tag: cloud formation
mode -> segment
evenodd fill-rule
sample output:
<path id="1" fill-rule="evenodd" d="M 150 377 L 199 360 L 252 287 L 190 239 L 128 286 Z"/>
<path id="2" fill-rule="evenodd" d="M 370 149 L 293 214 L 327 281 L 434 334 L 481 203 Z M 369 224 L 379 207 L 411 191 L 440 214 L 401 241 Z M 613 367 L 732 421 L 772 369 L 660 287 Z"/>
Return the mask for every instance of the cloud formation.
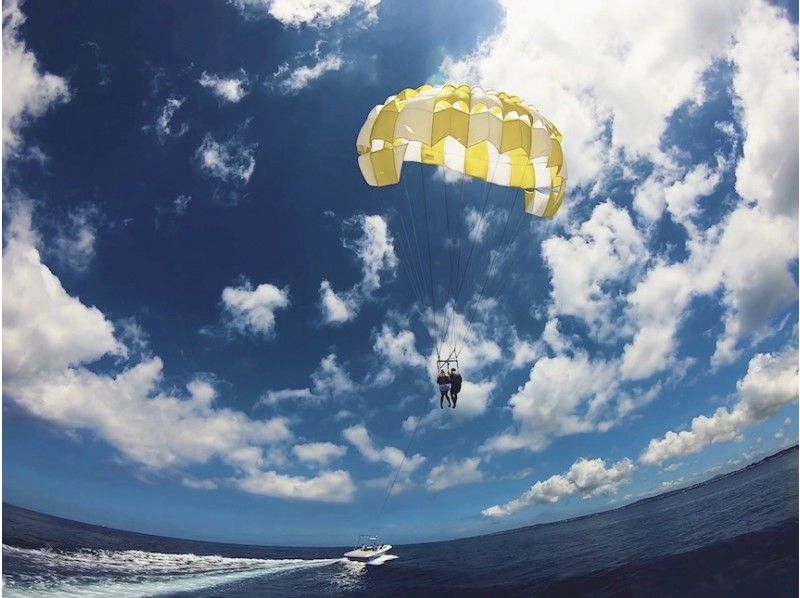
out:
<path id="1" fill-rule="evenodd" d="M 635 466 L 629 459 L 623 459 L 608 467 L 602 458 L 590 460 L 579 458 L 566 473 L 554 475 L 543 481 L 538 481 L 527 491 L 518 498 L 501 505 L 495 505 L 482 510 L 483 517 L 497 518 L 506 517 L 533 504 L 545 504 L 558 502 L 562 498 L 575 494 L 579 494 L 586 498 L 599 494 L 616 492 L 619 486 L 630 482 Z"/>
<path id="2" fill-rule="evenodd" d="M 254 288 L 248 280 L 241 285 L 234 287 L 226 287 L 222 293 L 222 303 L 226 316 L 226 324 L 232 329 L 244 334 L 252 334 L 271 339 L 274 335 L 276 317 L 275 312 L 280 309 L 286 309 L 290 304 L 288 287 L 281 289 L 269 283 L 263 283 Z"/>
<path id="3" fill-rule="evenodd" d="M 21 36 L 20 30 L 26 19 L 21 9 L 19 0 L 10 0 L 3 3 L 3 52 L 2 56 L 3 70 L 3 100 L 2 104 L 3 134 L 3 161 L 12 156 L 18 155 L 22 149 L 21 130 L 32 120 L 41 116 L 56 104 L 68 101 L 70 97 L 68 82 L 64 78 L 42 71 L 35 55 L 27 47 Z"/>
<path id="4" fill-rule="evenodd" d="M 380 0 L 228 0 L 242 11 L 251 12 L 265 13 L 287 26 L 292 27 L 309 26 L 319 28 L 325 28 L 355 12 L 360 12 L 362 21 L 369 22 L 377 19 L 377 10 Z"/>
<path id="5" fill-rule="evenodd" d="M 298 53 L 294 59 L 294 67 L 287 62 L 282 63 L 272 77 L 272 85 L 286 95 L 296 94 L 327 73 L 340 70 L 344 63 L 343 56 L 337 51 L 322 54 L 323 43 L 319 41 L 311 51 Z"/>
<path id="6" fill-rule="evenodd" d="M 3 256 L 3 357 L 4 395 L 17 406 L 42 421 L 65 430 L 89 432 L 112 446 L 125 460 L 149 471 L 175 474 L 188 487 L 211 489 L 220 483 L 186 473 L 217 459 L 239 474 L 222 482 L 248 491 L 276 497 L 340 502 L 353 499 L 354 486 L 347 471 L 323 471 L 311 478 L 283 474 L 270 467 L 280 462 L 284 445 L 295 438 L 285 418 L 253 419 L 238 411 L 217 405 L 217 390 L 207 377 L 193 377 L 183 390 L 165 390 L 162 386 L 164 364 L 158 356 L 149 356 L 136 363 L 124 363 L 131 351 L 116 338 L 114 327 L 97 307 L 89 307 L 70 295 L 41 260 L 30 203 L 16 202 L 5 205 L 8 219 Z M 108 356 L 124 364 L 122 371 L 103 373 L 87 367 Z"/>
<path id="7" fill-rule="evenodd" d="M 219 98 L 225 101 L 233 103 L 238 103 L 247 95 L 249 86 L 249 80 L 246 72 L 242 68 L 237 76 L 221 76 L 214 74 L 209 74 L 204 70 L 198 82 L 202 87 L 210 89 Z"/>
<path id="8" fill-rule="evenodd" d="M 348 290 L 337 294 L 328 280 L 322 279 L 320 286 L 320 303 L 324 323 L 337 325 L 355 319 L 364 303 L 372 298 L 374 292 L 380 289 L 384 277 L 394 277 L 398 263 L 393 240 L 384 217 L 379 215 L 359 215 L 345 222 L 346 228 L 353 228 L 358 231 L 356 239 L 343 238 L 344 247 L 352 250 L 361 264 L 362 279 Z"/>
<path id="9" fill-rule="evenodd" d="M 210 176 L 226 181 L 237 182 L 243 184 L 248 183 L 255 169 L 256 163 L 254 155 L 256 144 L 246 145 L 236 137 L 232 137 L 221 143 L 214 140 L 211 134 L 206 134 L 201 145 L 197 150 L 195 155 L 200 164 L 201 169 Z"/>
<path id="10" fill-rule="evenodd" d="M 707 445 L 741 439 L 744 429 L 764 420 L 773 415 L 783 406 L 798 401 L 798 354 L 796 348 L 788 348 L 777 354 L 758 354 L 750 360 L 746 374 L 738 383 L 735 403 L 731 408 L 721 407 L 711 416 L 699 415 L 692 420 L 690 429 L 678 432 L 668 431 L 663 438 L 651 440 L 647 448 L 639 458 L 642 463 L 650 465 L 660 464 L 667 460 L 699 452 Z"/>
<path id="11" fill-rule="evenodd" d="M 382 462 L 390 466 L 390 473 L 388 477 L 374 480 L 373 486 L 388 487 L 394 481 L 393 493 L 399 493 L 409 488 L 413 485 L 411 477 L 421 465 L 425 463 L 426 459 L 423 455 L 417 454 L 406 456 L 400 449 L 390 446 L 379 448 L 375 446 L 366 428 L 362 423 L 344 429 L 342 435 L 349 443 L 353 445 L 366 460 L 373 463 Z M 402 465 L 402 469 L 398 468 Z"/>
<path id="12" fill-rule="evenodd" d="M 454 461 L 446 459 L 431 469 L 426 481 L 426 488 L 430 491 L 441 491 L 454 486 L 478 482 L 484 480 L 484 475 L 480 468 L 480 458 L 476 457 L 472 457 L 459 461 Z"/>

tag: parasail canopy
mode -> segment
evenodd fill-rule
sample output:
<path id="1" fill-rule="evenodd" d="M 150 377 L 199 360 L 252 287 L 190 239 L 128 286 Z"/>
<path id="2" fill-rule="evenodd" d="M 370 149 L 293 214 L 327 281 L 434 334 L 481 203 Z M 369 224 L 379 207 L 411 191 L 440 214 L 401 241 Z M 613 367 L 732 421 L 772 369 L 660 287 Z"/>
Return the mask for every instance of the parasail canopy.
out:
<path id="1" fill-rule="evenodd" d="M 439 166 L 498 185 L 523 189 L 525 212 L 544 217 L 553 217 L 561 205 L 566 189 L 567 172 L 558 129 L 534 107 L 523 102 L 519 97 L 504 92 L 451 84 L 435 86 L 425 84 L 417 88 L 406 88 L 373 109 L 362 126 L 357 139 L 358 162 L 364 179 L 371 186 L 385 186 L 399 183 L 404 162 L 414 162 Z"/>

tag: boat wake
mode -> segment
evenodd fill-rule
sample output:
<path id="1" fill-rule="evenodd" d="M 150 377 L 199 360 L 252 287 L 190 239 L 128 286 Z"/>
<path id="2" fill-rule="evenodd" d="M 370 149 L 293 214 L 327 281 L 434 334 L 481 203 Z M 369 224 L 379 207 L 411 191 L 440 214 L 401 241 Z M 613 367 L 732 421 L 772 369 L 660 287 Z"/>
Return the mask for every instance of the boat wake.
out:
<path id="1" fill-rule="evenodd" d="M 138 551 L 82 550 L 67 552 L 44 549 L 27 549 L 3 544 L 4 568 L 16 573 L 3 576 L 3 594 L 10 597 L 91 596 L 121 597 L 164 594 L 200 590 L 248 579 L 298 570 L 324 567 L 343 563 L 345 559 L 276 559 L 234 558 L 211 555 L 173 554 Z M 346 586 L 346 579 L 356 572 L 345 569 L 341 584 Z"/>

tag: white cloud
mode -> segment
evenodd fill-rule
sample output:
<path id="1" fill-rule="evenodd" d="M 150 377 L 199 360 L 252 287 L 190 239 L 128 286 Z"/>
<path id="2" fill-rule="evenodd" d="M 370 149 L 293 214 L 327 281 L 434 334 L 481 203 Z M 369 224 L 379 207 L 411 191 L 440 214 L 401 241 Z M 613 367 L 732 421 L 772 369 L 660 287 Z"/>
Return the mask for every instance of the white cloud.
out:
<path id="1" fill-rule="evenodd" d="M 338 71 L 344 63 L 342 56 L 337 52 L 333 52 L 323 55 L 321 51 L 321 44 L 319 42 L 313 51 L 298 54 L 295 59 L 295 63 L 310 60 L 310 64 L 303 64 L 291 68 L 288 62 L 280 65 L 278 69 L 273 75 L 273 83 L 283 94 L 296 94 L 327 73 Z"/>
<path id="2" fill-rule="evenodd" d="M 551 315 L 569 315 L 583 319 L 590 327 L 591 332 L 602 339 L 607 338 L 620 331 L 613 315 L 618 299 L 620 283 L 635 276 L 645 263 L 648 254 L 645 241 L 634 225 L 627 210 L 616 206 L 611 201 L 605 201 L 594 208 L 590 219 L 584 222 L 567 238 L 554 236 L 542 242 L 542 254 L 550 270 L 552 285 L 550 311 Z"/>
<path id="3" fill-rule="evenodd" d="M 527 491 L 518 498 L 501 505 L 496 505 L 483 510 L 482 515 L 496 518 L 505 517 L 533 504 L 557 503 L 561 498 L 575 494 L 580 494 L 587 498 L 598 494 L 616 492 L 619 486 L 629 482 L 636 466 L 628 459 L 623 459 L 607 468 L 604 459 L 589 460 L 582 458 L 576 461 L 565 474 L 554 475 L 543 481 L 538 481 Z"/>
<path id="4" fill-rule="evenodd" d="M 245 71 L 241 69 L 238 76 L 223 77 L 203 71 L 198 83 L 203 87 L 211 89 L 216 96 L 228 102 L 237 103 L 245 97 L 248 92 L 249 80 Z"/>
<path id="5" fill-rule="evenodd" d="M 378 448 L 374 445 L 366 428 L 363 424 L 358 424 L 345 429 L 342 433 L 345 439 L 353 445 L 366 460 L 373 463 L 382 462 L 390 466 L 391 472 L 389 478 L 379 480 L 380 485 L 387 485 L 393 481 L 396 474 L 397 478 L 393 492 L 400 492 L 412 486 L 411 477 L 421 465 L 425 463 L 426 459 L 422 454 L 416 454 L 405 457 L 403 451 L 395 447 L 389 446 Z M 397 470 L 402 463 L 402 470 Z"/>
<path id="6" fill-rule="evenodd" d="M 237 138 L 233 137 L 222 143 L 216 142 L 210 134 L 206 134 L 202 143 L 196 152 L 196 157 L 199 161 L 202 169 L 211 176 L 227 181 L 237 181 L 244 184 L 248 183 L 254 171 L 256 164 L 254 154 L 256 144 L 246 145 Z"/>
<path id="7" fill-rule="evenodd" d="M 99 215 L 97 208 L 89 204 L 72 210 L 67 214 L 67 222 L 61 225 L 54 240 L 58 258 L 74 270 L 81 272 L 87 270 L 94 257 Z"/>
<path id="8" fill-rule="evenodd" d="M 708 445 L 740 439 L 745 428 L 762 421 L 775 414 L 780 407 L 798 401 L 798 355 L 796 349 L 790 348 L 778 354 L 758 354 L 750 360 L 747 373 L 737 384 L 736 402 L 731 408 L 719 407 L 712 416 L 699 415 L 692 420 L 690 429 L 678 432 L 668 431 L 663 438 L 651 440 L 639 460 L 646 464 L 659 464 L 666 460 L 698 452 Z"/>
<path id="9" fill-rule="evenodd" d="M 540 450 L 547 446 L 553 438 L 570 434 L 607 429 L 619 420 L 622 397 L 618 383 L 618 373 L 614 364 L 600 360 L 590 360 L 586 354 L 579 353 L 572 357 L 564 355 L 541 358 L 531 369 L 529 380 L 508 401 L 512 414 L 519 427 L 519 431 L 516 435 L 502 434 L 488 440 L 482 448 L 489 451 L 504 451 L 525 448 Z"/>
<path id="10" fill-rule="evenodd" d="M 457 171 L 452 169 L 440 166 L 437 166 L 433 176 L 434 180 L 442 181 L 447 184 L 455 184 L 467 180 L 468 177 Z"/>
<path id="11" fill-rule="evenodd" d="M 17 379 L 26 379 L 47 373 L 58 372 L 69 366 L 98 359 L 107 354 L 123 356 L 127 353 L 125 347 L 115 339 L 113 326 L 97 308 L 87 306 L 67 293 L 60 282 L 42 262 L 35 244 L 37 240 L 31 224 L 32 206 L 29 202 L 6 203 L 7 220 L 6 242 L 3 253 L 3 372 L 5 385 L 9 386 Z"/>
<path id="12" fill-rule="evenodd" d="M 797 287 L 790 265 L 798 257 L 797 234 L 797 222 L 783 216 L 770 216 L 756 208 L 740 208 L 733 212 L 725 223 L 717 245 L 710 257 L 708 267 L 704 274 L 708 280 L 719 279 L 724 289 L 723 304 L 726 308 L 724 333 L 718 340 L 711 365 L 721 365 L 732 362 L 738 356 L 737 347 L 740 338 L 747 334 L 761 335 L 768 325 L 771 318 L 797 300 Z"/>
<path id="13" fill-rule="evenodd" d="M 355 486 L 349 473 L 343 470 L 323 471 L 317 476 L 312 478 L 282 474 L 272 471 L 260 471 L 236 481 L 236 485 L 241 489 L 251 493 L 283 498 L 287 498 L 328 502 L 348 502 L 352 500 L 355 494 Z"/>
<path id="14" fill-rule="evenodd" d="M 275 391 L 269 390 L 265 396 L 260 399 L 259 404 L 275 405 L 283 401 L 291 401 L 307 399 L 313 399 L 314 396 L 309 388 L 304 388 L 300 389 L 283 389 Z"/>
<path id="15" fill-rule="evenodd" d="M 542 354 L 542 349 L 539 343 L 534 343 L 515 337 L 512 346 L 512 366 L 516 369 L 524 367 L 529 364 L 535 362 Z"/>
<path id="16" fill-rule="evenodd" d="M 440 464 L 432 468 L 426 480 L 426 486 L 429 491 L 440 491 L 454 486 L 478 482 L 484 480 L 484 475 L 480 468 L 480 460 L 477 456 L 472 458 L 467 458 L 462 461 L 452 461 L 447 459 L 443 460 Z"/>
<path id="17" fill-rule="evenodd" d="M 723 58 L 738 18 L 738 9 L 745 1 L 711 5 L 684 1 L 661 4 L 655 7 L 634 0 L 588 5 L 580 0 L 531 4 L 522 0 L 503 0 L 504 20 L 495 33 L 483 41 L 471 55 L 459 58 L 447 57 L 440 68 L 448 80 L 467 81 L 517 94 L 540 108 L 562 130 L 568 155 L 571 181 L 579 185 L 596 180 L 603 166 L 613 161 L 618 148 L 633 156 L 658 152 L 662 133 L 671 114 L 686 103 L 699 103 L 703 97 L 702 74 L 717 60 Z M 559 19 L 540 18 L 547 14 L 559 14 Z M 531 35 L 531 22 L 536 23 L 535 34 Z"/>
<path id="18" fill-rule="evenodd" d="M 457 407 L 454 413 L 454 415 L 460 418 L 469 418 L 476 417 L 483 414 L 486 410 L 489 404 L 489 399 L 496 386 L 495 380 L 486 380 L 475 382 L 468 380 L 464 380 L 461 391 L 458 395 Z"/>
<path id="19" fill-rule="evenodd" d="M 712 365 L 717 366 L 732 362 L 738 355 L 737 345 L 744 335 L 767 335 L 771 318 L 796 300 L 797 288 L 790 269 L 791 262 L 797 258 L 796 223 L 786 217 L 768 215 L 757 208 L 740 206 L 721 222 L 688 241 L 689 257 L 683 262 L 670 264 L 659 262 L 647 273 L 628 297 L 627 320 L 636 332 L 624 350 L 621 372 L 625 378 L 641 379 L 675 365 L 676 333 L 691 299 L 698 296 L 714 294 L 721 286 L 725 328 L 712 357 Z"/>
<path id="20" fill-rule="evenodd" d="M 409 330 L 402 330 L 395 333 L 388 325 L 384 323 L 381 330 L 376 336 L 373 348 L 377 353 L 387 360 L 388 364 L 393 367 L 404 367 L 425 368 L 426 360 L 417 350 L 415 345 L 416 339 L 414 333 Z"/>
<path id="21" fill-rule="evenodd" d="M 27 17 L 22 13 L 19 0 L 9 0 L 3 3 L 3 51 L 2 55 L 3 73 L 2 109 L 3 117 L 3 161 L 12 156 L 17 155 L 22 149 L 21 130 L 32 120 L 42 115 L 55 104 L 70 100 L 70 91 L 66 80 L 50 73 L 42 72 L 36 57 L 26 46 L 20 31 Z"/>
<path id="22" fill-rule="evenodd" d="M 126 460 L 150 470 L 177 473 L 185 486 L 211 489 L 215 482 L 186 475 L 185 469 L 218 460 L 241 474 L 228 482 L 247 491 L 288 498 L 330 501 L 351 500 L 355 489 L 346 471 L 324 472 L 313 478 L 290 477 L 269 469 L 270 464 L 281 460 L 282 446 L 294 437 L 284 417 L 256 420 L 230 408 L 215 407 L 217 392 L 208 376 L 196 376 L 186 385 L 186 392 L 162 390 L 163 362 L 157 357 L 149 357 L 115 374 L 101 374 L 84 367 L 108 355 L 126 359 L 128 350 L 115 338 L 113 326 L 97 308 L 88 307 L 66 293 L 60 282 L 42 262 L 35 244 L 38 238 L 31 226 L 31 204 L 19 202 L 6 205 L 8 218 L 3 261 L 3 374 L 4 396 L 31 415 L 64 430 L 89 432 L 115 448 Z"/>
<path id="23" fill-rule="evenodd" d="M 744 134 L 743 155 L 736 168 L 736 190 L 747 201 L 756 201 L 767 213 L 789 216 L 796 219 L 798 211 L 797 190 L 798 186 L 798 90 L 797 29 L 787 18 L 785 11 L 765 2 L 748 2 L 728 55 L 735 65 L 736 73 L 733 80 L 733 89 Z"/>
<path id="24" fill-rule="evenodd" d="M 183 477 L 181 480 L 181 484 L 186 487 L 192 489 L 214 490 L 218 488 L 218 484 L 214 480 L 209 480 L 197 479 L 189 477 Z"/>
<path id="25" fill-rule="evenodd" d="M 265 12 L 284 25 L 292 27 L 309 26 L 321 28 L 325 28 L 355 12 L 361 13 L 363 21 L 368 22 L 377 19 L 377 10 L 380 0 L 229 0 L 241 10 Z"/>
<path id="26" fill-rule="evenodd" d="M 323 314 L 324 322 L 328 324 L 341 324 L 353 320 L 357 315 L 358 307 L 358 303 L 356 298 L 346 294 L 344 298 L 339 296 L 332 288 L 328 280 L 323 279 L 320 284 L 320 301 Z"/>
<path id="27" fill-rule="evenodd" d="M 312 385 L 314 394 L 320 396 L 331 396 L 335 398 L 336 396 L 350 392 L 355 389 L 355 385 L 347 372 L 337 363 L 337 357 L 335 353 L 331 353 L 322 359 L 319 366 L 311 375 Z"/>
<path id="28" fill-rule="evenodd" d="M 184 103 L 186 98 L 169 97 L 156 120 L 155 130 L 157 134 L 162 141 L 167 137 L 180 137 L 188 131 L 188 125 L 183 123 L 175 130 L 172 125 L 172 120 L 176 112 Z"/>
<path id="29" fill-rule="evenodd" d="M 359 235 L 353 240 L 343 239 L 344 247 L 352 250 L 361 263 L 362 279 L 350 289 L 337 294 L 327 280 L 323 279 L 320 285 L 320 301 L 324 322 L 328 324 L 340 324 L 355 319 L 363 303 L 371 299 L 374 292 L 380 289 L 383 276 L 395 276 L 398 262 L 394 247 L 394 242 L 384 218 L 379 215 L 359 215 L 346 221 L 346 226 L 357 228 Z"/>
<path id="30" fill-rule="evenodd" d="M 311 375 L 311 386 L 299 389 L 285 389 L 274 391 L 269 391 L 259 400 L 258 405 L 275 405 L 283 401 L 302 401 L 308 404 L 318 404 L 324 399 L 337 397 L 354 391 L 357 387 L 345 369 L 338 364 L 336 353 L 331 353 L 320 361 L 319 365 Z"/>
<path id="31" fill-rule="evenodd" d="M 465 217 L 468 239 L 473 242 L 478 243 L 482 243 L 489 226 L 490 217 L 487 213 L 482 214 L 472 208 L 468 208 Z"/>
<path id="32" fill-rule="evenodd" d="M 326 465 L 330 460 L 340 458 L 346 454 L 347 447 L 328 442 L 312 442 L 314 443 L 299 444 L 292 447 L 292 452 L 300 461 L 322 465 Z"/>
<path id="33" fill-rule="evenodd" d="M 285 309 L 290 305 L 288 288 L 281 289 L 269 283 L 260 284 L 254 290 L 249 282 L 245 281 L 240 287 L 226 287 L 222 293 L 222 302 L 227 318 L 226 323 L 233 329 L 245 334 L 249 333 L 263 336 L 269 338 L 274 336 L 275 320 L 275 312 L 279 309 Z"/>
<path id="34" fill-rule="evenodd" d="M 656 221 L 666 208 L 674 221 L 688 228 L 692 227 L 692 218 L 699 213 L 698 199 L 710 195 L 717 187 L 728 164 L 722 157 L 718 155 L 715 169 L 705 164 L 698 164 L 687 170 L 676 163 L 671 157 L 667 156 L 656 167 L 653 171 L 636 189 L 633 204 L 638 214 L 650 223 Z"/>

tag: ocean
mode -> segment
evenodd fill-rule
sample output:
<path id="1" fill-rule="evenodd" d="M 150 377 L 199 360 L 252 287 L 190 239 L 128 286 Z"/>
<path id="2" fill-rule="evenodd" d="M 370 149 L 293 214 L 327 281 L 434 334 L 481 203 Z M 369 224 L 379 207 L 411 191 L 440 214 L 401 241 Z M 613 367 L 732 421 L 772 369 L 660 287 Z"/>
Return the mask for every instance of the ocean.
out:
<path id="1" fill-rule="evenodd" d="M 3 596 L 173 596 L 177 597 L 266 596 L 613 596 L 798 596 L 798 452 L 796 446 L 749 467 L 690 488 L 659 495 L 612 511 L 560 522 L 533 526 L 496 534 L 442 542 L 395 546 L 391 552 L 400 558 L 378 568 L 342 560 L 343 548 L 284 548 L 199 542 L 138 534 L 70 521 L 3 504 Z"/>

